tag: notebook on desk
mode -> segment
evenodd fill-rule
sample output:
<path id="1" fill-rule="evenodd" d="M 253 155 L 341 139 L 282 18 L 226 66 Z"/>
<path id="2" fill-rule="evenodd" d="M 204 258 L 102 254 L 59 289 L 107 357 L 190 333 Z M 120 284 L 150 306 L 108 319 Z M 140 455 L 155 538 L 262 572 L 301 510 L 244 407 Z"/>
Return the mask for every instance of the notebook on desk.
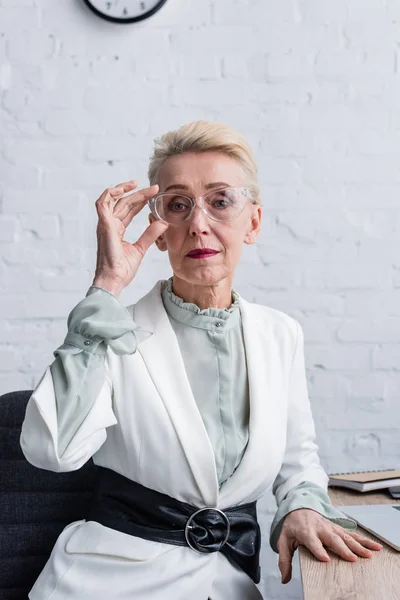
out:
<path id="1" fill-rule="evenodd" d="M 328 474 L 329 478 L 328 486 L 335 486 L 348 488 L 363 492 L 389 488 L 389 487 L 400 486 L 400 469 L 388 469 L 384 470 L 356 472 Z"/>
<path id="2" fill-rule="evenodd" d="M 341 511 L 354 520 L 362 527 L 389 545 L 396 550 L 400 552 L 400 504 L 395 505 L 385 504 L 368 504 L 370 505 L 337 506 Z"/>

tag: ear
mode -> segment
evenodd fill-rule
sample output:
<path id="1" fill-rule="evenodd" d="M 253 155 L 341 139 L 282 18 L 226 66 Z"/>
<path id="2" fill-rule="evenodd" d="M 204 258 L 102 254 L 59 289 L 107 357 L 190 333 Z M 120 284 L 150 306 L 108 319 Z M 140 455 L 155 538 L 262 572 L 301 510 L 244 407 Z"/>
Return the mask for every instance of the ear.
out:
<path id="1" fill-rule="evenodd" d="M 262 207 L 256 204 L 255 209 L 252 213 L 251 218 L 250 225 L 245 235 L 244 239 L 244 243 L 249 244 L 253 244 L 256 240 L 258 236 L 261 227 L 262 215 Z"/>
<path id="2" fill-rule="evenodd" d="M 164 234 L 161 234 L 155 241 L 155 243 L 157 247 L 160 251 L 166 251 L 167 247 L 165 239 Z M 149 213 L 148 217 L 149 221 L 150 224 L 155 221 L 156 221 L 156 219 L 152 213 Z"/>

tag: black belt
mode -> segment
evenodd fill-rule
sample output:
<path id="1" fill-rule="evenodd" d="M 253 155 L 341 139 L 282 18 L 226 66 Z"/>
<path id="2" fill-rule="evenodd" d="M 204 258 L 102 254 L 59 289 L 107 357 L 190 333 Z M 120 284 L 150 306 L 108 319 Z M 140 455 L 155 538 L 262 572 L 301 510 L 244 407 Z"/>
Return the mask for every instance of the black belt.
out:
<path id="1" fill-rule="evenodd" d="M 199 508 L 177 500 L 167 495 L 148 488 L 106 468 L 100 467 L 99 481 L 94 491 L 90 508 L 86 520 L 94 521 L 116 530 L 148 540 L 181 546 L 189 546 L 194 550 L 201 553 L 209 553 L 220 551 L 233 563 L 247 573 L 256 584 L 260 581 L 259 557 L 261 541 L 260 527 L 257 520 L 256 501 L 222 510 L 211 507 Z"/>

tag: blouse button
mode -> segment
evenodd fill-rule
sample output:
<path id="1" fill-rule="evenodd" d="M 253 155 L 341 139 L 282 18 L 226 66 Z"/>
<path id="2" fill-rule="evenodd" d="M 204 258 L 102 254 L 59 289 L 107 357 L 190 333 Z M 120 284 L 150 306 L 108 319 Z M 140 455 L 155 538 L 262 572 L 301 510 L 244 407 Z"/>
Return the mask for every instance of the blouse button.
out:
<path id="1" fill-rule="evenodd" d="M 90 345 L 92 343 L 88 340 L 87 340 L 83 343 L 86 345 Z"/>

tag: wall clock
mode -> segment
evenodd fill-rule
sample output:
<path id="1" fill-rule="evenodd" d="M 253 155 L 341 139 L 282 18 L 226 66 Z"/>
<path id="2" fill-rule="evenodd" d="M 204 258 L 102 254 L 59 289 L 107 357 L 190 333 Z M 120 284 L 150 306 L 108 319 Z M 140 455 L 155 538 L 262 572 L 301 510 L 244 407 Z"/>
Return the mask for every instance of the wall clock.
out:
<path id="1" fill-rule="evenodd" d="M 97 15 L 109 21 L 119 23 L 130 23 L 142 20 L 151 16 L 159 10 L 164 5 L 167 0 L 84 0 L 85 4 Z"/>

